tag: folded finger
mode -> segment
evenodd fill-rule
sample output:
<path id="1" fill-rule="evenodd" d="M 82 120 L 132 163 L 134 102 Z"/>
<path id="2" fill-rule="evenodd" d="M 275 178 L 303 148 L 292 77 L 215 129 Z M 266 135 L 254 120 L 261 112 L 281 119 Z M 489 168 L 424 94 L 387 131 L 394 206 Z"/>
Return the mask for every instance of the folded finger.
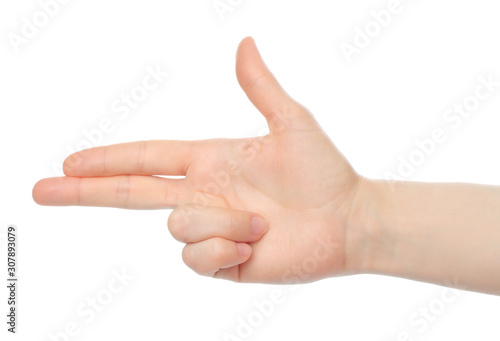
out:
<path id="1" fill-rule="evenodd" d="M 215 237 L 219 237 L 240 242 L 254 242 L 260 239 L 267 230 L 267 222 L 260 216 L 254 213 L 226 208 L 218 207 L 210 207 L 194 205 L 186 205 L 175 208 L 170 215 L 168 221 L 168 227 L 172 235 L 178 240 L 185 243 L 191 243 L 198 242 Z"/>
<path id="2" fill-rule="evenodd" d="M 221 238 L 212 238 L 201 242 L 188 244 L 184 247 L 182 255 L 185 264 L 199 274 L 207 276 L 214 276 L 220 268 L 229 268 L 245 262 L 250 258 L 252 250 L 251 246 L 245 243 L 238 243 Z"/>

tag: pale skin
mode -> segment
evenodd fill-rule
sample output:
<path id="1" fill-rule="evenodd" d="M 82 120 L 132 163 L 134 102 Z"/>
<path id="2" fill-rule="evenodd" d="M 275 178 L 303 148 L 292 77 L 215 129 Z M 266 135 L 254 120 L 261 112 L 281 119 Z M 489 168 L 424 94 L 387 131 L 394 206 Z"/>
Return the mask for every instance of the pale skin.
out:
<path id="1" fill-rule="evenodd" d="M 314 119 L 310 112 L 287 94 L 264 64 L 252 38 L 245 38 L 238 48 L 236 70 L 238 81 L 250 100 L 266 119 L 270 132 L 267 136 L 242 139 L 219 139 L 196 141 L 142 141 L 94 148 L 70 155 L 64 162 L 65 177 L 42 179 L 33 188 L 33 199 L 41 205 L 60 205 L 101 206 L 131 209 L 174 209 L 168 220 L 168 227 L 174 238 L 186 244 L 182 254 L 184 262 L 198 274 L 240 282 L 291 283 L 308 282 L 335 276 L 364 273 L 384 274 L 500 295 L 500 187 L 465 184 L 394 182 L 371 180 L 357 174 Z M 185 178 L 166 178 L 157 176 L 181 176 Z"/>

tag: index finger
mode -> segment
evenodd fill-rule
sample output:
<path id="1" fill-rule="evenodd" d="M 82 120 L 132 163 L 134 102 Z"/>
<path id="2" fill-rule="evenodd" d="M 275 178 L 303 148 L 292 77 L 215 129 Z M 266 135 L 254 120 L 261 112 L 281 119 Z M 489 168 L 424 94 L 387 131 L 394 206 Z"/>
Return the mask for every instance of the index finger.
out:
<path id="1" fill-rule="evenodd" d="M 63 166 L 63 171 L 67 176 L 86 177 L 104 176 L 125 175 L 162 175 L 185 176 L 195 147 L 201 145 L 196 141 L 167 141 L 159 140 L 157 141 L 145 141 L 125 143 L 99 147 L 88 149 L 72 154 L 65 159 Z"/>

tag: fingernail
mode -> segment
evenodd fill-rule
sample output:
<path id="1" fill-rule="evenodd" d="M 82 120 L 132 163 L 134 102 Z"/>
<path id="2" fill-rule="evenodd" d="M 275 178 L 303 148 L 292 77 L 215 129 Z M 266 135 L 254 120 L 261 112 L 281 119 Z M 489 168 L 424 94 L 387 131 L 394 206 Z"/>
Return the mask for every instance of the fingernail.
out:
<path id="1" fill-rule="evenodd" d="M 252 250 L 251 246 L 245 243 L 237 243 L 236 246 L 237 244 L 238 251 L 241 257 L 247 257 L 251 254 Z"/>
<path id="2" fill-rule="evenodd" d="M 252 226 L 251 230 L 254 235 L 263 235 L 267 230 L 267 224 L 265 220 L 259 217 L 253 217 L 252 220 Z"/>

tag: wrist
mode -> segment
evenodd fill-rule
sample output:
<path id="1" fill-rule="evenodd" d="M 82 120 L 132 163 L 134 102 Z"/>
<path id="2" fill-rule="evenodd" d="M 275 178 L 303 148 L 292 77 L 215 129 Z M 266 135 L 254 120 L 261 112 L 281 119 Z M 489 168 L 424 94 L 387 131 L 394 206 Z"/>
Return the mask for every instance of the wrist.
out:
<path id="1" fill-rule="evenodd" d="M 394 252 L 396 248 L 396 235 L 384 221 L 384 217 L 388 214 L 389 208 L 393 206 L 393 200 L 391 194 L 393 184 L 387 181 L 381 181 L 368 179 L 360 176 L 352 203 L 348 218 L 346 233 L 346 272 L 355 274 L 366 273 L 391 273 L 391 270 L 394 266 Z"/>

